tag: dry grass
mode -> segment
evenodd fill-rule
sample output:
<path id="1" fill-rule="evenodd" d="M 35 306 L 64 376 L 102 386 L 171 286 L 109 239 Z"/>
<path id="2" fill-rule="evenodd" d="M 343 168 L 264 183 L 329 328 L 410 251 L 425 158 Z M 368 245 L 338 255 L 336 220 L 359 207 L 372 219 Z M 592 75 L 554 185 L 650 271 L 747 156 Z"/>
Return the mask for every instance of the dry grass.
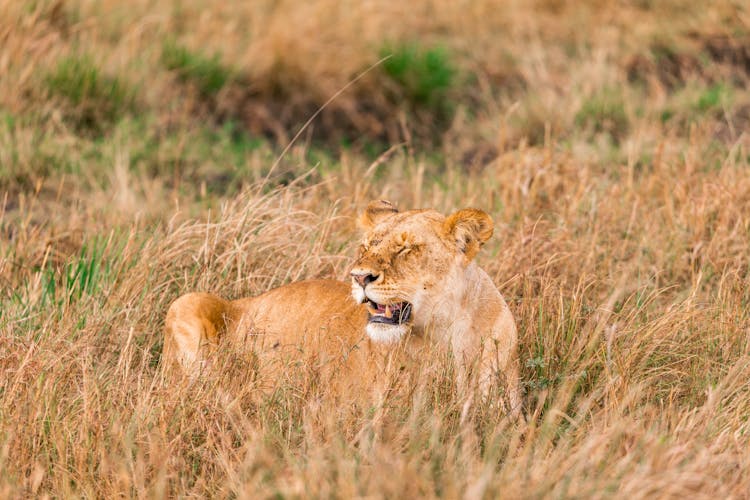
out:
<path id="1" fill-rule="evenodd" d="M 443 3 L 235 2 L 219 3 L 167 2 L 0 2 L 0 496 L 418 497 L 746 497 L 750 488 L 750 165 L 748 77 L 750 11 L 739 2 L 716 2 L 697 13 L 690 2 L 510 2 L 498 9 L 493 2 Z M 170 301 L 187 290 L 208 290 L 231 298 L 255 294 L 286 282 L 313 277 L 345 277 L 357 236 L 353 217 L 369 199 L 385 197 L 404 207 L 482 207 L 496 219 L 496 234 L 478 258 L 510 302 L 520 328 L 527 427 L 514 426 L 485 406 L 466 407 L 447 360 L 437 353 L 412 372 L 394 377 L 394 390 L 366 407 L 331 407 L 311 372 L 293 369 L 272 395 L 258 402 L 251 374 L 227 353 L 227 377 L 194 382 L 165 377 L 160 367 L 163 318 Z M 273 172 L 269 171 L 281 147 L 320 104 L 380 57 L 384 46 L 441 47 L 456 78 L 427 101 L 409 101 L 409 82 L 376 68 L 326 109 Z M 385 143 L 406 143 L 373 164 Z"/>

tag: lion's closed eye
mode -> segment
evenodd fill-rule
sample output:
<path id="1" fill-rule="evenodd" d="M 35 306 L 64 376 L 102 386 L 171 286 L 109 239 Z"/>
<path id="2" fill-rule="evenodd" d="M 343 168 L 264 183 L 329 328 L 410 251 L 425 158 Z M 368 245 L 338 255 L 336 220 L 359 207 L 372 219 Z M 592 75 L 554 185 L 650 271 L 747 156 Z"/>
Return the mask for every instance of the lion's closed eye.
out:
<path id="1" fill-rule="evenodd" d="M 421 247 L 421 245 L 410 243 L 412 244 L 407 244 L 403 246 L 396 252 L 396 256 L 405 256 L 410 254 Z"/>

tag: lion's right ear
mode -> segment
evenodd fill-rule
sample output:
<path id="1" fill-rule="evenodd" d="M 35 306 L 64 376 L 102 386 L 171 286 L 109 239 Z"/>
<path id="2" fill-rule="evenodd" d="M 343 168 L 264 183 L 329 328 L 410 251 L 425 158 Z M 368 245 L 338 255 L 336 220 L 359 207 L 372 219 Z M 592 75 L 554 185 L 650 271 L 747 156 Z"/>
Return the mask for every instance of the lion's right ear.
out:
<path id="1" fill-rule="evenodd" d="M 360 217 L 360 225 L 366 230 L 370 229 L 386 218 L 398 212 L 395 206 L 391 202 L 384 200 L 371 201 Z"/>
<path id="2" fill-rule="evenodd" d="M 447 236 L 455 242 L 458 249 L 466 255 L 467 260 L 472 260 L 481 247 L 493 234 L 494 226 L 492 219 L 486 212 L 476 209 L 469 208 L 462 209 L 448 216 L 443 224 L 443 228 Z"/>

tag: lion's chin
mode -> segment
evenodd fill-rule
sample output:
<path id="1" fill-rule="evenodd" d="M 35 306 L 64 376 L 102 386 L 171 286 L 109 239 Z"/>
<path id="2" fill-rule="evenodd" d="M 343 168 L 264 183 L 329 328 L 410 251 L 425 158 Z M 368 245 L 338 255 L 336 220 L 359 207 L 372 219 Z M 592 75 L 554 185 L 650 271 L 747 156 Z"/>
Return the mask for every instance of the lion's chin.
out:
<path id="1" fill-rule="evenodd" d="M 370 339 L 377 343 L 387 344 L 396 343 L 405 335 L 409 332 L 410 328 L 407 324 L 397 324 L 375 323 L 370 322 L 366 326 L 366 332 Z"/>

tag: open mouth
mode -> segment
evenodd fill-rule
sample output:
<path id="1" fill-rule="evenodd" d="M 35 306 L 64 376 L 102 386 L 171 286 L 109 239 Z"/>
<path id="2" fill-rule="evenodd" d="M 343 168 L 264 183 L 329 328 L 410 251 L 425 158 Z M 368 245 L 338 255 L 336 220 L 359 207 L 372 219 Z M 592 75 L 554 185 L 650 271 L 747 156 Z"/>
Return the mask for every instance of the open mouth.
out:
<path id="1" fill-rule="evenodd" d="M 369 313 L 369 317 L 368 321 L 371 323 L 379 323 L 397 325 L 405 323 L 410 319 L 412 306 L 407 302 L 399 302 L 391 304 L 379 304 L 367 298 L 365 302 Z"/>

